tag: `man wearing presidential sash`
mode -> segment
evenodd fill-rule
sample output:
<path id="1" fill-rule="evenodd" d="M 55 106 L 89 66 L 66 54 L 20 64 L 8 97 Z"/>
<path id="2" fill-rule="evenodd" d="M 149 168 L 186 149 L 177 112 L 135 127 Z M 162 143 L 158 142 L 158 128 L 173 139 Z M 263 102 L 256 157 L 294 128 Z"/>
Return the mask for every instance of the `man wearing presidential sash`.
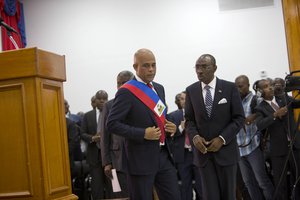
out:
<path id="1" fill-rule="evenodd" d="M 174 167 L 168 144 L 166 137 L 173 136 L 176 131 L 176 125 L 167 120 L 166 113 L 167 110 L 165 100 L 165 95 L 163 86 L 153 81 L 156 73 L 156 62 L 154 54 L 149 49 L 140 49 L 135 53 L 133 66 L 136 73 L 135 78 L 122 86 L 117 93 L 107 121 L 108 130 L 125 138 L 125 144 L 126 162 L 128 176 L 129 194 L 131 200 L 153 200 L 152 193 L 154 186 L 160 200 L 179 200 L 180 196 L 176 171 Z"/>

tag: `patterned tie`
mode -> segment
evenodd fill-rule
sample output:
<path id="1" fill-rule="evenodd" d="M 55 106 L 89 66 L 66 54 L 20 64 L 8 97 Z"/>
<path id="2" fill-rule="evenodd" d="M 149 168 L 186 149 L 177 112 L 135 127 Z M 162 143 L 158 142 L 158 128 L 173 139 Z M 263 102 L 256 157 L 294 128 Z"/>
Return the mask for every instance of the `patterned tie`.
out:
<path id="1" fill-rule="evenodd" d="M 205 103 L 205 105 L 208 116 L 209 117 L 211 116 L 212 106 L 213 104 L 212 97 L 210 89 L 210 87 L 211 86 L 207 85 L 203 88 L 206 90 Z"/>
<path id="2" fill-rule="evenodd" d="M 275 104 L 275 103 L 271 101 L 271 106 L 275 111 L 279 110 L 279 106 Z"/>
<path id="3" fill-rule="evenodd" d="M 156 114 L 154 114 L 156 122 L 157 122 L 157 124 L 161 131 L 160 142 L 162 144 L 164 143 L 165 139 L 165 134 L 164 125 Z M 147 82 L 147 86 L 152 89 L 153 89 L 153 88 L 152 84 L 148 83 Z"/>

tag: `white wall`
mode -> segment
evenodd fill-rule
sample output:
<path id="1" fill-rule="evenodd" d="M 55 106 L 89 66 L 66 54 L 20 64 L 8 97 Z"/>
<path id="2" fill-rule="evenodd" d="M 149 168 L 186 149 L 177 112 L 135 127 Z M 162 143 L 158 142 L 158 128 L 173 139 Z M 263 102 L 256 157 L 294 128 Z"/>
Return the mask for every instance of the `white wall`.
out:
<path id="1" fill-rule="evenodd" d="M 143 47 L 151 49 L 155 53 L 157 61 L 157 74 L 155 80 L 165 86 L 167 101 L 170 111 L 175 110 L 174 96 L 188 85 L 198 80 L 193 67 L 197 58 L 204 53 L 210 53 L 216 57 L 218 67 L 217 77 L 233 81 L 240 74 L 248 75 L 252 83 L 261 77 L 259 71 L 266 70 L 269 77 L 285 77 L 285 73 L 289 72 L 281 0 L 275 0 L 274 6 L 230 11 L 219 11 L 217 0 L 119 0 L 82 0 L 25 0 L 24 5 L 28 47 L 34 46 L 66 56 L 67 72 L 67 81 L 64 85 L 65 97 L 69 102 L 73 113 L 90 110 L 90 98 L 98 89 L 105 89 L 109 94 L 109 98 L 113 98 L 116 91 L 116 74 L 125 69 L 133 71 L 132 65 L 134 52 L 138 49 Z"/>

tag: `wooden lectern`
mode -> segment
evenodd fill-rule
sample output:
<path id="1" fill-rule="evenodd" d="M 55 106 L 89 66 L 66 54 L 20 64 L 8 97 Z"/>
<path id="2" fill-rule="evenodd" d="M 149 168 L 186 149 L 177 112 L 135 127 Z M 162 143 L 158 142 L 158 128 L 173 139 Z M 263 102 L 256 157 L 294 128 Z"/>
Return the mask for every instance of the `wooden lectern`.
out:
<path id="1" fill-rule="evenodd" d="M 35 48 L 29 48 L 12 51 L 8 51 L 0 53 L 0 156 L 0 199 L 18 200 L 22 199 L 31 200 L 57 199 L 62 200 L 77 199 L 77 196 L 73 195 L 71 191 L 71 185 L 66 127 L 64 108 L 63 83 L 66 79 L 65 64 L 65 57 L 58 55 Z"/>

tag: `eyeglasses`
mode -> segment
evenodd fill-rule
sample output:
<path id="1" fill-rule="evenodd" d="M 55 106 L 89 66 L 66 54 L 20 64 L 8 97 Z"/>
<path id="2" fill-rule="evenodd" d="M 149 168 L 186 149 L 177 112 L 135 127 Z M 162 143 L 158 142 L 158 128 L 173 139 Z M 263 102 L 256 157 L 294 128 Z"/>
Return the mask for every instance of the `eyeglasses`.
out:
<path id="1" fill-rule="evenodd" d="M 197 70 L 201 70 L 199 69 L 204 70 L 208 70 L 210 66 L 214 66 L 211 64 L 201 64 L 203 65 L 197 64 L 194 68 Z"/>

